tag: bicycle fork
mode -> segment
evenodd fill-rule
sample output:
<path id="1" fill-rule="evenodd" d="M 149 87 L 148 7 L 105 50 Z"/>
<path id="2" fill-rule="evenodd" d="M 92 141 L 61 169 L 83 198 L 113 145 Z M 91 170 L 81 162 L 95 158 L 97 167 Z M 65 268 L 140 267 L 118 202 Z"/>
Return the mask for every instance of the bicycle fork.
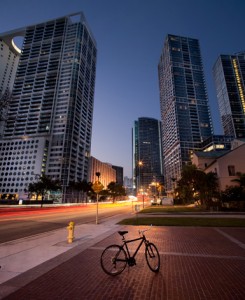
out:
<path id="1" fill-rule="evenodd" d="M 151 246 L 147 244 L 149 244 L 150 243 L 146 243 L 146 250 L 148 253 L 150 258 L 155 258 L 155 255 L 153 250 Z"/>

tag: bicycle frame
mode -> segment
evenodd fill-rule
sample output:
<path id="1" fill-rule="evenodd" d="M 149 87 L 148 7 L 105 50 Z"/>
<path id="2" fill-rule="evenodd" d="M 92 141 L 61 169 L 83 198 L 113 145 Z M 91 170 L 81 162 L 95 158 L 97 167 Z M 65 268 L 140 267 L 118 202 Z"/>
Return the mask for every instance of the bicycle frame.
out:
<path id="1" fill-rule="evenodd" d="M 160 267 L 160 257 L 157 249 L 155 245 L 148 240 L 146 238 L 144 234 L 145 230 L 139 230 L 140 237 L 132 239 L 125 239 L 124 235 L 128 233 L 128 231 L 117 231 L 122 237 L 122 241 L 121 245 L 115 244 L 110 245 L 103 250 L 100 261 L 103 271 L 109 275 L 117 275 L 124 271 L 127 265 L 130 267 L 136 266 L 136 256 L 144 243 L 145 247 L 145 258 L 148 266 L 152 272 L 158 272 Z M 131 251 L 131 255 L 128 244 L 136 242 L 140 242 L 135 245 L 135 246 Z"/>
<path id="2" fill-rule="evenodd" d="M 135 259 L 135 257 L 137 254 L 143 243 L 147 244 L 147 241 L 144 235 L 143 236 L 135 239 L 127 240 L 124 239 L 123 241 L 123 245 L 121 247 L 126 249 L 126 251 L 128 258 L 127 256 L 127 261 L 129 261 L 131 259 Z M 129 251 L 127 243 L 128 244 L 134 242 L 139 241 L 140 239 L 141 241 L 135 251 L 131 257 L 130 252 L 131 251 Z"/>

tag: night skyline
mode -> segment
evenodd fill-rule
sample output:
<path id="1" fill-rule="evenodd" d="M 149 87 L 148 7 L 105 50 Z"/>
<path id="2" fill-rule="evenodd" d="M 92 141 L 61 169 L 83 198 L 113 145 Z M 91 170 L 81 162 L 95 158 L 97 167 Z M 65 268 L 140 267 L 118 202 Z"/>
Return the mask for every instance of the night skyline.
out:
<path id="1" fill-rule="evenodd" d="M 173 34 L 187 36 L 199 39 L 204 68 L 209 100 L 214 127 L 214 133 L 218 134 L 222 133 L 212 71 L 213 65 L 220 54 L 232 54 L 244 50 L 244 31 L 245 26 L 244 13 L 245 4 L 242 0 L 225 3 L 221 1 L 188 1 L 184 3 L 180 0 L 170 1 L 157 1 L 141 3 L 141 1 L 125 1 L 121 4 L 111 0 L 101 2 L 97 0 L 68 3 L 64 0 L 59 0 L 37 2 L 28 0 L 5 2 L 1 9 L 0 33 L 69 14 L 74 12 L 83 11 L 97 42 L 98 52 L 98 61 L 95 88 L 95 99 L 91 155 L 104 162 L 109 162 L 124 168 L 124 175 L 131 177 L 132 165 L 132 159 L 131 130 L 134 120 L 140 117 L 152 117 L 160 120 L 160 105 L 157 68 L 164 40 L 167 34 Z"/>

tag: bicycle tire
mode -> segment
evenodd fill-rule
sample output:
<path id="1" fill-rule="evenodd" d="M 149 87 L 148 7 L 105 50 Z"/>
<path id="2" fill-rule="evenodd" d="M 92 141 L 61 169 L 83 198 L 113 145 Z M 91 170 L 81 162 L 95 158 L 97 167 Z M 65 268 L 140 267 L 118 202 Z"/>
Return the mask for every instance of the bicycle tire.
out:
<path id="1" fill-rule="evenodd" d="M 111 245 L 104 249 L 104 250 L 101 255 L 100 263 L 103 270 L 106 274 L 114 276 L 119 274 L 123 272 L 126 267 L 127 263 L 127 256 L 125 251 L 121 246 L 117 245 Z"/>
<path id="2" fill-rule="evenodd" d="M 160 268 L 160 256 L 157 247 L 152 243 L 150 243 L 146 246 L 145 251 L 145 256 L 147 263 L 147 264 L 151 271 L 156 272 L 158 272 Z"/>

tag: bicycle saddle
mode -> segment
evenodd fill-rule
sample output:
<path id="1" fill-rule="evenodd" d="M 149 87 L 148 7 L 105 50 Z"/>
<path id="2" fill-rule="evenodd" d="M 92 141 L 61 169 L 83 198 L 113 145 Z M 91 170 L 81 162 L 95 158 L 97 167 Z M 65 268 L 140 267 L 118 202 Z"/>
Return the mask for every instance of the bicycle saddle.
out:
<path id="1" fill-rule="evenodd" d="M 128 231 L 118 231 L 118 233 L 122 236 L 128 233 Z"/>

